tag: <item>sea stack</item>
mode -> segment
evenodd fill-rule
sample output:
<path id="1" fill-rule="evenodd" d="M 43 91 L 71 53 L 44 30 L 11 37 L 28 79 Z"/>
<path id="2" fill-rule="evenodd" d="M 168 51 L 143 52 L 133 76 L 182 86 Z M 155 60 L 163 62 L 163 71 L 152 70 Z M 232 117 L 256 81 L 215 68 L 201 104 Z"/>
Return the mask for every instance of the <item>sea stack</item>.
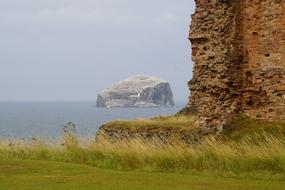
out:
<path id="1" fill-rule="evenodd" d="M 128 78 L 122 81 L 110 88 L 104 90 L 98 94 L 97 103 L 97 107 L 105 107 L 109 108 L 114 107 L 172 107 L 175 105 L 173 98 L 173 94 L 169 83 L 159 78 L 141 75 L 136 75 Z"/>

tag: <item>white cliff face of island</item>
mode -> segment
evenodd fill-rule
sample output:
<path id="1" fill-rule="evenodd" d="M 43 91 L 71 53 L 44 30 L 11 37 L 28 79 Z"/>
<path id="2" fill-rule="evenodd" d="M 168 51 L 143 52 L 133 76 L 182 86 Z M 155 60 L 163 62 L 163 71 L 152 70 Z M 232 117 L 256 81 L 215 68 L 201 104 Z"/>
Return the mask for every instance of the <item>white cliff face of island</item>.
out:
<path id="1" fill-rule="evenodd" d="M 98 94 L 97 103 L 97 107 L 157 107 L 162 107 L 160 106 L 172 107 L 175 105 L 173 99 L 173 95 L 169 83 L 163 80 L 156 77 L 152 77 L 140 75 L 135 75 L 117 84 L 112 87 L 105 90 Z"/>

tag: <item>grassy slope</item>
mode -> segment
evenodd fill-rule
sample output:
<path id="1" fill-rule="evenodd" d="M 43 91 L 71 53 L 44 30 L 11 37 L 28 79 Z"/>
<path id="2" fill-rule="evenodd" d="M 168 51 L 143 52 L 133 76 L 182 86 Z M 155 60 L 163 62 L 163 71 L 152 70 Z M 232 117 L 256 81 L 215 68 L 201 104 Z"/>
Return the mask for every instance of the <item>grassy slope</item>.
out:
<path id="1" fill-rule="evenodd" d="M 285 183 L 277 180 L 267 181 L 253 180 L 233 178 L 209 177 L 196 176 L 173 174 L 151 173 L 139 172 L 123 172 L 104 170 L 86 166 L 53 162 L 33 161 L 0 161 L 0 190 L 75 190 L 158 190 L 229 190 L 227 189 L 236 190 L 285 190 Z"/>
<path id="2" fill-rule="evenodd" d="M 103 125 L 104 128 L 108 128 L 125 129 L 136 131 L 146 131 L 154 128 L 169 129 L 188 129 L 192 126 L 196 119 L 196 117 L 194 116 L 159 116 L 161 117 L 157 117 L 150 119 L 146 119 L 126 120 L 117 120 L 109 122 Z"/>
<path id="3" fill-rule="evenodd" d="M 109 122 L 103 125 L 103 128 L 107 129 L 120 130 L 126 130 L 130 132 L 138 132 L 138 133 L 152 130 L 156 132 L 161 129 L 161 130 L 178 131 L 176 130 L 184 131 L 188 131 L 191 133 L 195 127 L 194 128 L 194 124 L 198 117 L 191 115 L 186 116 L 182 115 L 177 116 L 165 116 L 157 117 L 150 119 L 124 120 L 118 120 Z M 285 120 L 274 121 L 260 120 L 251 119 L 245 116 L 241 115 L 226 125 L 222 134 L 222 136 L 228 137 L 232 140 L 239 140 L 250 137 L 253 138 L 263 135 L 267 136 L 271 135 L 279 137 L 285 137 Z"/>
<path id="4" fill-rule="evenodd" d="M 269 135 L 277 137 L 285 137 L 285 121 L 283 120 L 275 121 L 259 120 L 251 119 L 247 117 L 243 116 L 241 116 L 228 123 L 224 130 L 223 134 L 233 140 L 240 140 L 248 137 L 253 138 L 262 135 L 268 136 Z"/>

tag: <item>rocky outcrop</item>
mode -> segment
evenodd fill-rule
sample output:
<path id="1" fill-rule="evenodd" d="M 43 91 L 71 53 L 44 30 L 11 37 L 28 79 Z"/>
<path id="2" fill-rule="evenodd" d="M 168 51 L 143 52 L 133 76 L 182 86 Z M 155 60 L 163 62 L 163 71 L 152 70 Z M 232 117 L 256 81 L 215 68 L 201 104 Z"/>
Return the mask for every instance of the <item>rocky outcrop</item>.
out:
<path id="1" fill-rule="evenodd" d="M 187 129 L 179 128 L 160 128 L 156 127 L 145 129 L 147 128 L 143 128 L 136 130 L 132 130 L 128 128 L 119 128 L 116 126 L 109 127 L 111 126 L 102 125 L 96 134 L 96 138 L 94 138 L 98 140 L 101 137 L 106 137 L 115 141 L 125 139 L 143 139 L 147 141 L 152 139 L 155 140 L 160 140 L 163 142 L 169 142 L 169 143 L 174 139 L 178 140 L 177 138 L 183 142 L 191 144 L 198 142 L 204 137 L 212 134 L 217 132 L 215 131 L 210 131 L 210 129 L 206 130 L 202 128 Z"/>
<path id="2" fill-rule="evenodd" d="M 192 58 L 195 64 L 194 67 L 193 77 L 189 84 L 191 94 L 187 108 L 183 111 L 190 114 L 194 109 L 199 117 L 198 125 L 202 126 L 215 127 L 223 125 L 224 123 L 237 115 L 242 113 L 253 118 L 270 119 L 279 119 L 284 117 L 285 109 L 285 0 L 196 0 L 196 10 L 192 17 L 192 23 L 189 38 L 192 44 Z"/>
<path id="3" fill-rule="evenodd" d="M 165 81 L 155 77 L 150 77 L 141 75 L 137 75 L 129 78 L 123 81 L 112 87 L 105 90 L 98 95 L 97 102 L 97 107 L 158 107 L 163 106 L 172 107 L 175 105 L 173 99 L 173 95 L 169 83 Z"/>

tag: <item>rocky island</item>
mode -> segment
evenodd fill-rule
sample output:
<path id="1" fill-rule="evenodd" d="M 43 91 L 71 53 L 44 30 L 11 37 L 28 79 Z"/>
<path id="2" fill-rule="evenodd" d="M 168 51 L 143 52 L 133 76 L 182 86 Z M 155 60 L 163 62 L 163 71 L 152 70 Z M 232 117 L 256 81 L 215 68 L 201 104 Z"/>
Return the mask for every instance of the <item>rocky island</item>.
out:
<path id="1" fill-rule="evenodd" d="M 114 107 L 161 107 L 163 106 L 168 107 L 172 107 L 175 105 L 172 92 L 169 83 L 161 79 L 156 77 L 152 77 L 141 75 L 136 75 L 130 77 L 119 83 L 110 88 L 105 89 L 100 93 L 98 95 L 96 106 L 99 107 L 105 107 L 109 108 Z"/>

